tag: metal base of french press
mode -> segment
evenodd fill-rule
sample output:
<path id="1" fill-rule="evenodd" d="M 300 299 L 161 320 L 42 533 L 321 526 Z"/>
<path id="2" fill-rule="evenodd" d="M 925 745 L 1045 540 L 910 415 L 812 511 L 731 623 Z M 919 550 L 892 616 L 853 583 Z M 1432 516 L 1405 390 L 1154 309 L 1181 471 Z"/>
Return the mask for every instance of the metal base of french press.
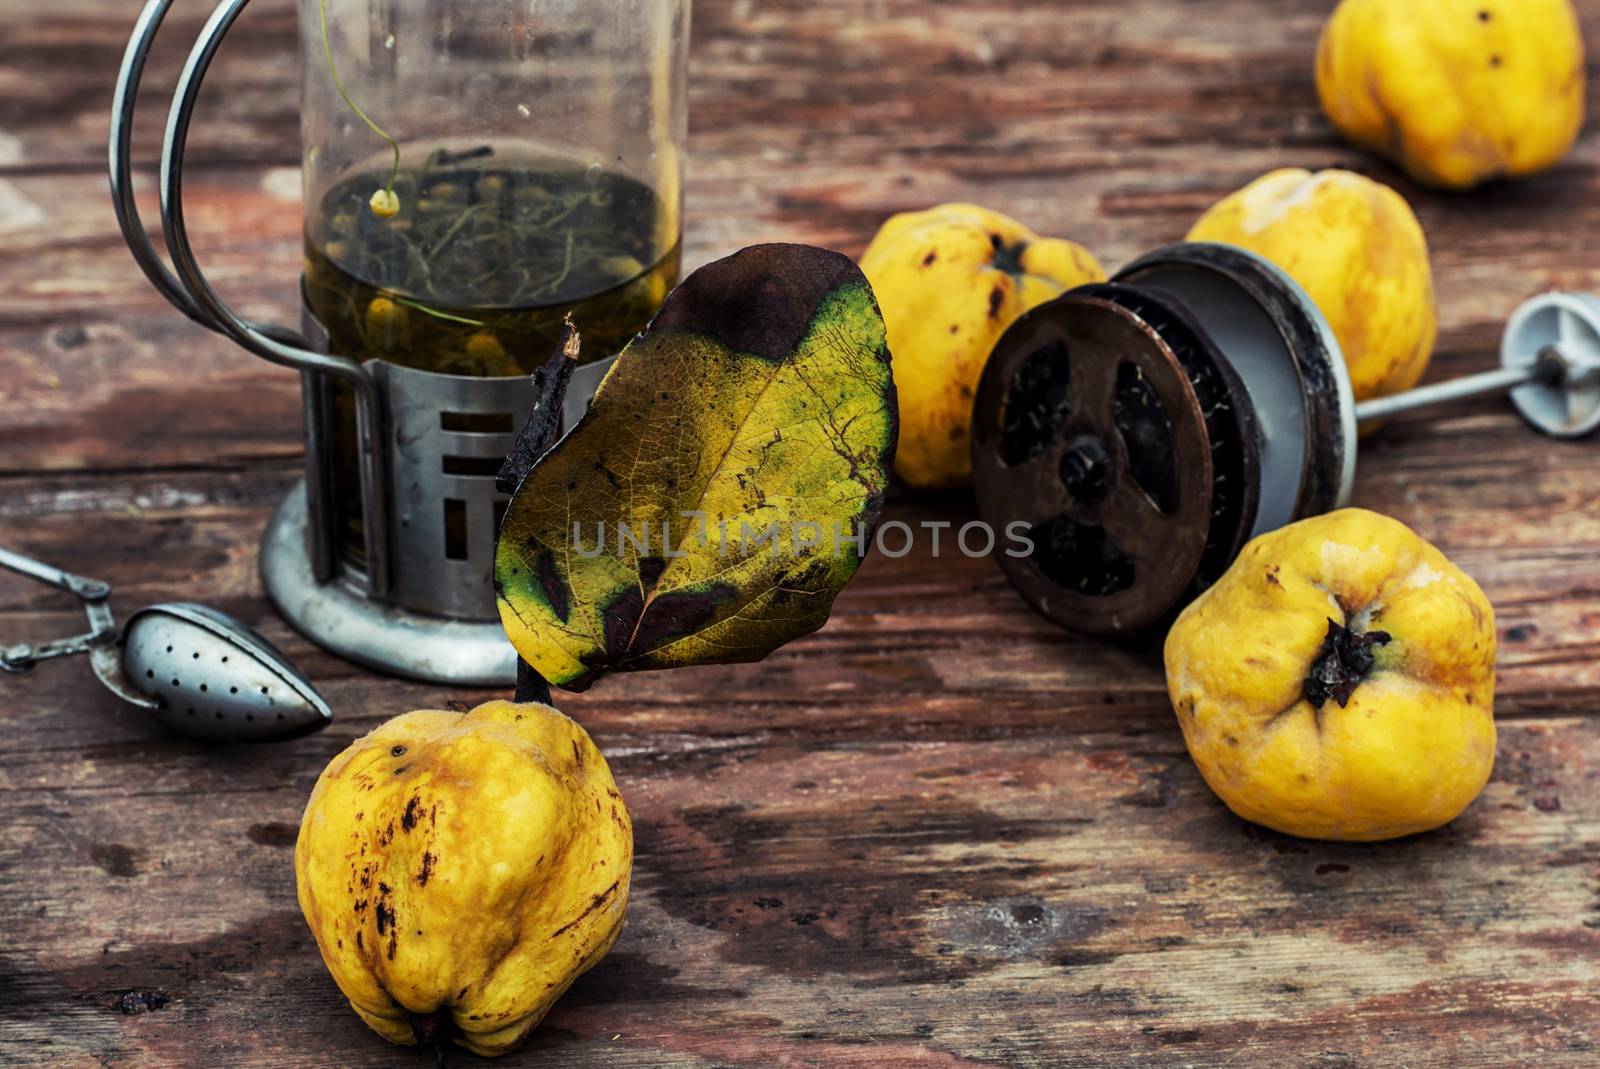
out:
<path id="1" fill-rule="evenodd" d="M 289 623 L 312 642 L 359 665 L 423 681 L 454 685 L 507 686 L 515 685 L 517 658 L 499 621 L 465 621 L 425 615 L 373 602 L 346 581 L 316 582 L 306 550 L 306 489 L 303 481 L 297 484 L 275 511 L 266 528 L 260 551 L 260 573 L 269 598 Z"/>

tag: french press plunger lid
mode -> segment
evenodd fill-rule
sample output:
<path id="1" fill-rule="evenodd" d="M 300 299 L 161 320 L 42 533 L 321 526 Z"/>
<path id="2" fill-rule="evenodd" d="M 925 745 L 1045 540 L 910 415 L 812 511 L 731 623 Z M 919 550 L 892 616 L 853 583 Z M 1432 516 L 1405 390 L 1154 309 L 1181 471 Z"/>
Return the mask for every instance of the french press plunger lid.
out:
<path id="1" fill-rule="evenodd" d="M 998 558 L 1009 580 L 1040 613 L 1068 629 L 1096 634 L 1133 635 L 1153 629 L 1221 576 L 1249 538 L 1347 503 L 1355 473 L 1358 422 L 1473 393 L 1509 388 L 1524 418 L 1547 433 L 1574 437 L 1600 424 L 1600 308 L 1566 293 L 1537 298 L 1514 317 L 1502 355 L 1503 370 L 1356 406 L 1337 339 L 1315 304 L 1287 274 L 1254 253 L 1228 245 L 1181 242 L 1136 259 L 1109 282 L 1077 288 L 1021 316 L 995 344 L 974 401 L 973 474 L 980 516 L 995 527 L 1022 521 L 1030 525 L 1031 553 Z"/>

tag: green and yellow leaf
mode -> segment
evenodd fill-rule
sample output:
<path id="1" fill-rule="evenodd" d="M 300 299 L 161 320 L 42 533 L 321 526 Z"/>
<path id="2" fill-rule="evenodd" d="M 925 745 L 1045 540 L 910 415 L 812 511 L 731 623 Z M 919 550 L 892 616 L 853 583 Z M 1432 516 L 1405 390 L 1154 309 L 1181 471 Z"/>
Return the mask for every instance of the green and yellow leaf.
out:
<path id="1" fill-rule="evenodd" d="M 553 684 L 580 691 L 606 672 L 754 660 L 825 623 L 836 594 L 854 573 L 871 539 L 893 458 L 897 411 L 883 321 L 868 283 L 848 257 L 807 245 L 768 245 L 751 247 L 693 273 L 669 297 L 648 329 L 630 343 L 604 381 L 587 416 L 534 466 L 513 497 L 500 532 L 496 562 L 497 601 L 506 632 L 524 660 Z"/>

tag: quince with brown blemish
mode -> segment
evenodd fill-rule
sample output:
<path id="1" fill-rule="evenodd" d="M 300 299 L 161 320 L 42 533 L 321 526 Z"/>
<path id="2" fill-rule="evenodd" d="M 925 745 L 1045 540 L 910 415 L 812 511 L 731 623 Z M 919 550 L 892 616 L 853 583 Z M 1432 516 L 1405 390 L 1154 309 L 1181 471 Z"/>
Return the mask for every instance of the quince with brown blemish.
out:
<path id="1" fill-rule="evenodd" d="M 1181 614 L 1165 641 L 1167 687 L 1190 753 L 1206 782 L 1238 816 L 1288 834 L 1324 840 L 1383 840 L 1437 828 L 1458 816 L 1483 789 L 1493 768 L 1496 738 L 1493 714 L 1496 644 L 1493 610 L 1479 586 L 1435 548 L 1398 521 L 1365 510 L 1348 509 L 1289 525 L 1251 541 L 1226 575 Z"/>
<path id="2" fill-rule="evenodd" d="M 906 483 L 918 488 L 946 488 L 964 485 L 971 477 L 970 440 L 973 400 L 980 375 L 996 341 L 1019 315 L 1079 285 L 1105 280 L 1105 272 L 1088 250 L 1068 240 L 1042 237 L 1009 216 L 971 204 L 953 203 L 893 216 L 884 223 L 862 257 L 859 265 L 871 284 L 886 324 L 899 407 L 900 428 L 894 470 Z"/>
<path id="3" fill-rule="evenodd" d="M 295 857 L 300 905 L 333 978 L 358 1015 L 381 1036 L 400 1044 L 452 1041 L 482 1056 L 502 1055 L 520 1045 L 574 980 L 605 956 L 620 934 L 629 894 L 633 838 L 628 813 L 602 755 L 582 727 L 547 704 L 491 701 L 465 713 L 426 709 L 396 717 L 359 739 L 330 762 L 315 785 L 302 821 Z"/>
<path id="4" fill-rule="evenodd" d="M 1316 80 L 1324 111 L 1346 138 L 1391 157 L 1416 181 L 1461 190 L 1497 177 L 1519 177 L 1549 169 L 1571 149 L 1583 123 L 1586 59 L 1578 21 L 1571 0 L 1342 0 L 1325 27 L 1317 54 Z"/>

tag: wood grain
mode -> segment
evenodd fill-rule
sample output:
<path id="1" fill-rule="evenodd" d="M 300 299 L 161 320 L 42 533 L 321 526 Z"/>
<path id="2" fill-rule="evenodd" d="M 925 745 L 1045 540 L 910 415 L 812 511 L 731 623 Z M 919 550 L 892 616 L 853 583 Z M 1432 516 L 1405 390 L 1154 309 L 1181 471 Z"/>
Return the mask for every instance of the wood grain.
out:
<path id="1" fill-rule="evenodd" d="M 637 823 L 636 899 L 618 949 L 575 987 L 512 1065 L 677 1067 L 1594 1066 L 1600 1052 L 1600 493 L 1596 443 L 1544 441 L 1491 398 L 1390 426 L 1363 446 L 1356 503 L 1398 515 L 1478 578 L 1495 603 L 1501 628 L 1499 765 L 1485 796 L 1447 830 L 1394 844 L 1359 847 L 1304 843 L 1240 823 L 1209 794 L 1184 753 L 1151 655 L 1066 636 L 1031 614 L 986 560 L 873 557 L 821 632 L 756 665 L 615 678 L 563 702 L 607 751 Z M 0 8 L 0 542 L 113 581 L 120 612 L 166 597 L 200 597 L 258 626 L 308 671 L 339 713 L 329 732 L 280 746 L 214 749 L 166 738 L 68 661 L 0 681 L 0 1064 L 57 1067 L 365 1067 L 427 1064 L 367 1032 L 328 980 L 295 905 L 291 849 L 302 803 L 324 761 L 394 712 L 484 696 L 378 678 L 312 648 L 273 616 L 255 578 L 255 538 L 300 465 L 297 381 L 181 320 L 139 278 L 117 235 L 101 173 L 110 82 L 134 9 L 107 0 Z M 1459 197 L 1424 193 L 1335 139 L 1317 112 L 1309 59 L 1328 4 L 1282 0 L 1078 0 L 1073 3 L 701 0 L 695 13 L 688 259 L 691 266 L 761 239 L 805 240 L 859 252 L 884 214 L 947 199 L 976 199 L 1088 244 L 1110 266 L 1180 234 L 1210 201 L 1274 165 L 1353 166 L 1397 185 L 1417 207 L 1432 245 L 1444 329 L 1432 379 L 1492 367 L 1501 321 L 1523 296 L 1554 286 L 1600 290 L 1600 134 L 1545 178 Z M 299 227 L 293 4 L 255 0 L 247 40 L 226 45 L 193 142 L 189 218 L 217 287 L 248 316 L 294 321 Z M 60 597 L 9 579 L 0 584 L 0 641 L 66 634 L 82 622 Z M 182 2 L 156 60 L 139 145 L 149 159 L 172 78 L 207 5 Z M 970 498 L 894 496 L 887 515 L 911 522 L 970 518 Z M 1600 39 L 1600 0 L 1580 2 L 1591 46 Z"/>

